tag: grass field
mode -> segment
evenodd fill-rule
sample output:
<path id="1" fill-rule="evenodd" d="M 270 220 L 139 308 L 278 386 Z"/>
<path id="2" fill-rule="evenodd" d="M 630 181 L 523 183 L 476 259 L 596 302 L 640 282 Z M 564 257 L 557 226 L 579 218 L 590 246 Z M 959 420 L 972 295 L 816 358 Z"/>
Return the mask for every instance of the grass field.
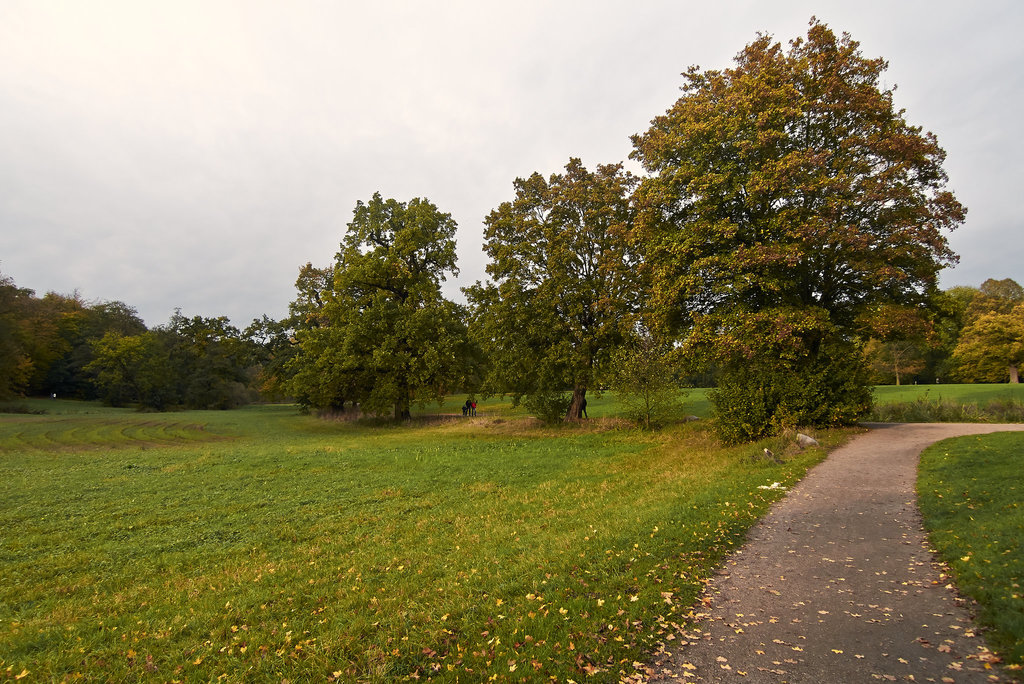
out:
<path id="1" fill-rule="evenodd" d="M 764 443 L 721 450 L 699 422 L 647 434 L 605 417 L 557 429 L 545 429 L 497 400 L 481 402 L 478 419 L 423 417 L 406 426 L 323 420 L 298 415 L 291 406 L 263 406 L 228 412 L 137 413 L 63 401 L 30 402 L 27 408 L 49 413 L 0 416 L 0 678 L 30 681 L 388 681 L 429 678 L 438 681 L 615 681 L 641 673 L 650 652 L 686 618 L 708 575 L 783 490 L 757 487 L 797 481 L 824 451 L 793 452 L 783 466 L 754 461 Z M 614 412 L 612 396 L 590 403 L 594 417 Z M 820 435 L 828 447 L 849 433 Z M 458 412 L 458 401 L 439 412 Z"/>
<path id="2" fill-rule="evenodd" d="M 995 423 L 1024 422 L 1024 385 L 995 384 L 973 385 L 887 386 L 875 388 L 875 405 L 869 419 L 884 422 L 982 422 Z"/>
<path id="3" fill-rule="evenodd" d="M 1024 433 L 1001 433 L 996 435 L 964 437 L 942 442 L 927 449 L 922 456 L 918 482 L 919 501 L 931 542 L 953 570 L 959 590 L 979 601 L 979 622 L 990 629 L 985 637 L 1019 676 L 1024 669 L 1024 502 L 1024 483 L 1021 455 L 1024 450 Z"/>
<path id="4" fill-rule="evenodd" d="M 909 402 L 921 399 L 932 401 L 941 401 L 945 400 L 976 404 L 998 399 L 1024 401 L 1024 384 L 932 384 L 928 385 L 876 386 L 874 390 L 876 403 L 885 404 L 900 402 Z"/>

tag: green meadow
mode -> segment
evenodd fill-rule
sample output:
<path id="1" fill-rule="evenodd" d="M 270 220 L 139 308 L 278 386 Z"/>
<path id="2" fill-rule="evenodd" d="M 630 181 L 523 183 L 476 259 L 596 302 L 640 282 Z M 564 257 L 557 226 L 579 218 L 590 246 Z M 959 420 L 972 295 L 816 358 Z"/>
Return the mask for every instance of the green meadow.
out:
<path id="1" fill-rule="evenodd" d="M 757 487 L 794 483 L 825 450 L 791 451 L 782 466 L 755 459 L 765 445 L 782 452 L 786 445 L 775 441 L 722 450 L 699 421 L 653 433 L 634 430 L 613 417 L 615 400 L 607 395 L 590 403 L 590 422 L 548 429 L 499 400 L 481 401 L 478 418 L 462 419 L 459 399 L 403 425 L 369 421 L 329 421 L 298 415 L 293 406 L 264 406 L 226 412 L 139 413 L 60 401 L 29 401 L 24 408 L 47 413 L 0 414 L 0 676 L 29 681 L 367 681 L 615 681 L 642 673 L 651 652 L 686 620 L 709 574 L 783 490 Z M 846 437 L 836 433 L 821 436 L 826 447 Z"/>
<path id="2" fill-rule="evenodd" d="M 702 420 L 645 433 L 620 420 L 614 394 L 589 399 L 590 421 L 548 429 L 503 399 L 481 400 L 476 418 L 461 417 L 462 396 L 423 411 L 403 426 L 376 420 L 325 420 L 300 415 L 289 405 L 257 406 L 235 411 L 143 413 L 78 402 L 31 400 L 0 416 L 0 678 L 29 681 L 344 681 L 616 681 L 644 674 L 650 655 L 689 619 L 707 578 L 783 490 L 758 487 L 793 483 L 852 431 L 817 432 L 825 448 L 800 452 L 781 439 L 723 449 Z M 950 385 L 941 388 L 961 401 L 982 401 L 1018 388 Z M 933 387 L 878 388 L 877 402 L 929 400 Z M 683 411 L 706 417 L 709 408 L 703 390 L 693 390 Z M 787 457 L 782 465 L 757 459 L 765 445 Z"/>

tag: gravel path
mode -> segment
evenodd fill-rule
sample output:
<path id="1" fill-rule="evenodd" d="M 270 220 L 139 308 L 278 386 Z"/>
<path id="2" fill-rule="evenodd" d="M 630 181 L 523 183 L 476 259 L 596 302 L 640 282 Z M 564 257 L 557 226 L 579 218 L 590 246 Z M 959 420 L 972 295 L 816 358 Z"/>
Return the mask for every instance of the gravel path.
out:
<path id="1" fill-rule="evenodd" d="M 654 681 L 839 683 L 893 681 L 940 682 L 1010 682 L 988 663 L 989 655 L 962 600 L 958 599 L 927 547 L 915 498 L 916 469 L 920 452 L 931 443 L 949 437 L 1009 430 L 1024 430 L 1024 425 L 944 424 L 879 424 L 834 452 L 812 471 L 754 528 L 746 545 L 731 557 L 710 586 L 704 601 L 704 620 L 695 630 L 669 642 L 656 663 Z"/>

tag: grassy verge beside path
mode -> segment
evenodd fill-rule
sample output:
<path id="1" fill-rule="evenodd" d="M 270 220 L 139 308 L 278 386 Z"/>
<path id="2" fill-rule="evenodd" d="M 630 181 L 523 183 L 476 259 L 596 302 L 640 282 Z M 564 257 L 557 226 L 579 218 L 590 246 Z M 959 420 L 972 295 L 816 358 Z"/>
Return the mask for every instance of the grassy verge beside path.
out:
<path id="1" fill-rule="evenodd" d="M 796 453 L 782 466 L 751 460 L 764 444 L 721 450 L 698 422 L 651 435 L 602 420 L 551 430 L 498 410 L 476 419 L 426 420 L 397 428 L 296 416 L 294 408 L 269 406 L 226 412 L 131 413 L 107 410 L 0 416 L 0 678 L 33 681 L 211 681 L 389 681 L 430 678 L 436 681 L 614 681 L 637 675 L 658 642 L 685 620 L 708 575 L 783 490 L 758 487 L 793 483 L 825 455 L 822 449 Z M 828 447 L 845 436 L 820 435 Z"/>
<path id="2" fill-rule="evenodd" d="M 990 645 L 1019 677 L 1024 669 L 1024 515 L 1024 479 L 1021 475 L 1024 433 L 998 433 L 992 435 L 964 437 L 943 441 L 927 449 L 922 455 L 918 481 L 919 504 L 931 542 L 952 569 L 958 589 L 978 602 L 978 622 L 990 630 L 986 635 Z"/>

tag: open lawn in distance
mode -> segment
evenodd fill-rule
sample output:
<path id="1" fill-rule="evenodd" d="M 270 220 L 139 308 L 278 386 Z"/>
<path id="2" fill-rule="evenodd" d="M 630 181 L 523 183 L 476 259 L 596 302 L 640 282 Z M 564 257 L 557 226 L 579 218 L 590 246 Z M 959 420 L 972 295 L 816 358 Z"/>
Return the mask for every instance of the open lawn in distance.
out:
<path id="1" fill-rule="evenodd" d="M 1024 514 L 1024 481 L 1021 455 L 1024 451 L 1024 434 L 1015 432 L 955 438 L 933 445 L 922 454 L 917 486 L 920 506 L 931 543 L 952 570 L 959 590 L 978 601 L 978 622 L 989 629 L 985 635 L 991 646 L 1001 654 L 1008 668 L 1020 676 L 1024 668 Z"/>
<path id="2" fill-rule="evenodd" d="M 443 681 L 615 681 L 641 673 L 653 650 L 687 618 L 708 576 L 784 489 L 758 489 L 778 482 L 787 487 L 824 456 L 824 449 L 790 452 L 781 466 L 755 459 L 765 445 L 782 453 L 779 441 L 721 449 L 702 423 L 688 423 L 652 433 L 635 430 L 610 417 L 549 429 L 495 399 L 481 402 L 477 419 L 462 419 L 458 401 L 434 411 L 461 415 L 422 417 L 403 425 L 358 421 L 329 421 L 298 415 L 293 406 L 261 406 L 226 412 L 139 413 L 57 400 L 27 404 L 48 414 L 0 414 L 0 674 L 29 681 L 212 681 L 390 681 L 412 679 Z M 849 431 L 818 434 L 826 448 L 848 437 Z M 592 411 L 601 416 L 603 400 L 595 400 Z"/>
<path id="3" fill-rule="evenodd" d="M 878 386 L 874 390 L 875 406 L 868 420 L 884 422 L 976 422 L 997 423 L 1024 422 L 1024 384 L 959 384 L 955 385 Z"/>
<path id="4" fill-rule="evenodd" d="M 988 384 L 961 384 L 893 385 L 875 386 L 874 391 L 875 402 L 882 404 L 889 404 L 899 402 L 909 402 L 917 400 L 936 401 L 954 401 L 962 403 L 982 403 L 996 399 L 1024 401 L 1024 384 L 992 383 Z"/>

